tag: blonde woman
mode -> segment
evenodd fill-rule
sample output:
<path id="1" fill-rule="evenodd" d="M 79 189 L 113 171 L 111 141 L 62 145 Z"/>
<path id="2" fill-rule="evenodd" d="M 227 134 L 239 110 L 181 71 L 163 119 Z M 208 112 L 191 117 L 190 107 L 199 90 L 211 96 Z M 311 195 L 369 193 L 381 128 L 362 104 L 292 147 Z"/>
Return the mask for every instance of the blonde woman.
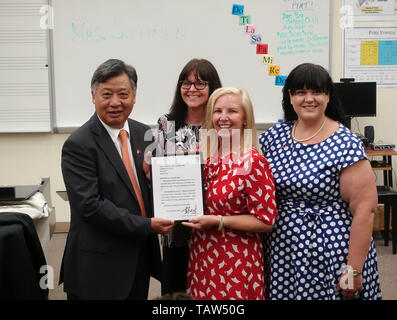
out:
<path id="1" fill-rule="evenodd" d="M 264 299 L 264 287 L 263 251 L 260 234 L 271 230 L 276 218 L 275 190 L 272 176 L 265 158 L 259 154 L 255 147 L 256 142 L 255 123 L 251 101 L 246 91 L 238 88 L 226 87 L 215 90 L 208 101 L 204 130 L 202 134 L 203 143 L 202 150 L 205 155 L 204 180 L 206 214 L 183 224 L 193 229 L 190 240 L 187 280 L 187 292 L 197 299 Z"/>

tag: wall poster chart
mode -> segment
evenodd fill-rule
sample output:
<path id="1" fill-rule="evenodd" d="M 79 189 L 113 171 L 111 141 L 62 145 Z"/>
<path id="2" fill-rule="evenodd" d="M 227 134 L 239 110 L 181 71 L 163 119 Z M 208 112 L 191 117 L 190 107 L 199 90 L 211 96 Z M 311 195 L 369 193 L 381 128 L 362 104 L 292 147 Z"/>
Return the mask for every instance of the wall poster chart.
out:
<path id="1" fill-rule="evenodd" d="M 397 25 L 383 26 L 362 26 L 344 29 L 343 38 L 343 78 L 353 78 L 357 81 L 376 81 L 378 86 L 383 87 L 397 87 Z"/>
<path id="2" fill-rule="evenodd" d="M 397 0 L 344 0 L 343 3 L 345 13 L 349 16 L 353 17 L 357 21 L 361 20 L 362 21 L 388 20 L 397 20 Z"/>

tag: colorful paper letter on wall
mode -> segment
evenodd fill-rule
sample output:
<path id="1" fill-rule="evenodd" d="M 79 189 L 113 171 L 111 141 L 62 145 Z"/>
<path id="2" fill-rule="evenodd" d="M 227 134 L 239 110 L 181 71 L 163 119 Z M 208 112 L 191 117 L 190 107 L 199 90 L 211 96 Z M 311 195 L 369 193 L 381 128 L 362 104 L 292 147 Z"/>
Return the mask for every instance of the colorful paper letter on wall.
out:
<path id="1" fill-rule="evenodd" d="M 241 5 L 233 4 L 232 14 L 235 15 L 243 15 L 244 13 L 244 5 Z"/>
<path id="2" fill-rule="evenodd" d="M 281 76 L 279 75 L 275 77 L 275 85 L 278 86 L 284 86 L 285 84 L 285 83 L 287 76 Z"/>
<path id="3" fill-rule="evenodd" d="M 273 65 L 269 65 L 269 76 L 276 76 L 280 75 L 280 66 Z"/>
<path id="4" fill-rule="evenodd" d="M 263 58 L 263 64 L 268 65 L 269 65 L 273 64 L 274 56 L 270 55 L 264 55 Z"/>
<path id="5" fill-rule="evenodd" d="M 247 34 L 254 34 L 256 30 L 256 26 L 248 24 L 244 26 L 244 32 Z"/>
<path id="6" fill-rule="evenodd" d="M 256 51 L 257 54 L 268 54 L 268 44 L 257 44 Z"/>
<path id="7" fill-rule="evenodd" d="M 242 25 L 251 24 L 251 16 L 243 15 L 242 14 L 239 18 L 239 24 Z"/>
<path id="8" fill-rule="evenodd" d="M 257 44 L 262 42 L 262 36 L 259 34 L 253 34 L 250 36 L 251 42 L 251 44 Z"/>

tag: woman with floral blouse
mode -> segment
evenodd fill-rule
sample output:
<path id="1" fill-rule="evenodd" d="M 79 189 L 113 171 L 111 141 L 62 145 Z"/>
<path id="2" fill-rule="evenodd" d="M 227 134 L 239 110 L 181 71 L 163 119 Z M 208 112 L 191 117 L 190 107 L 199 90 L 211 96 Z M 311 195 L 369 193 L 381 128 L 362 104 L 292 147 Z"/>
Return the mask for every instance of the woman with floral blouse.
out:
<path id="1" fill-rule="evenodd" d="M 192 59 L 185 66 L 180 73 L 176 88 L 172 105 L 169 113 L 161 116 L 158 120 L 158 129 L 155 135 L 157 143 L 156 153 L 157 155 L 182 153 L 186 151 L 197 151 L 200 138 L 199 131 L 205 119 L 207 102 L 211 93 L 221 86 L 221 81 L 215 68 L 209 60 L 201 59 Z M 178 223 L 174 228 L 169 231 L 163 238 L 162 244 L 163 248 L 162 283 L 162 294 L 185 291 L 186 289 L 186 276 L 188 256 L 188 242 L 190 235 L 190 229 Z"/>

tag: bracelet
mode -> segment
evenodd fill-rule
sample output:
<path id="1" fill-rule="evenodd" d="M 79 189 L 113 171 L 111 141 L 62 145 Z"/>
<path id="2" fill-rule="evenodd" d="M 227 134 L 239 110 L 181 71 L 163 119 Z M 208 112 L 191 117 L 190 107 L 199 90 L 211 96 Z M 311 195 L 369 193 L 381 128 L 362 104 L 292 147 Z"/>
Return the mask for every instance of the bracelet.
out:
<path id="1" fill-rule="evenodd" d="M 363 272 L 358 270 L 353 270 L 353 277 L 359 276 L 363 274 Z"/>
<path id="2" fill-rule="evenodd" d="M 223 230 L 224 224 L 223 217 L 222 215 L 218 215 L 219 219 L 218 231 L 219 231 Z"/>

